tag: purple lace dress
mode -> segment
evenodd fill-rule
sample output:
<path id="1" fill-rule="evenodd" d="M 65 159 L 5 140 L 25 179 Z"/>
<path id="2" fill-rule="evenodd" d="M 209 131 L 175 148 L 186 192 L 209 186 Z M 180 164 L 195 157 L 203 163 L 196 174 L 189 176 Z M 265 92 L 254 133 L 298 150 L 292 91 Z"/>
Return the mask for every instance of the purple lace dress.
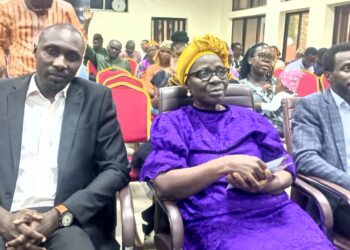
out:
<path id="1" fill-rule="evenodd" d="M 335 249 L 311 218 L 284 193 L 278 195 L 262 194 L 251 194 L 235 189 L 227 189 L 227 183 L 224 177 L 196 194 L 178 202 L 184 220 L 185 230 L 185 249 L 209 250 L 214 249 L 260 250 L 317 249 L 323 250 L 330 249 Z M 214 112 L 199 110 L 191 106 L 187 106 L 178 110 L 159 115 L 152 124 L 151 139 L 154 149 L 147 159 L 142 169 L 141 178 L 146 181 L 153 179 L 160 173 L 174 169 L 191 167 L 228 154 L 243 154 L 256 156 L 267 162 L 282 156 L 286 154 L 276 131 L 268 121 L 261 115 L 248 109 L 235 106 L 228 106 L 227 110 Z M 295 167 L 293 163 L 287 170 L 295 177 Z M 289 156 L 288 161 L 293 161 Z"/>

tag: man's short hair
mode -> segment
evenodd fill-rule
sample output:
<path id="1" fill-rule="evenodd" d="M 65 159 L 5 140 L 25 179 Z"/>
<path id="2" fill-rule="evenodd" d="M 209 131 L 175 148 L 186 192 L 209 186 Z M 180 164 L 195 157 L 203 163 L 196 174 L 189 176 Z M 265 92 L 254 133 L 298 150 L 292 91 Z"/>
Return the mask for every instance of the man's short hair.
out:
<path id="1" fill-rule="evenodd" d="M 98 40 L 103 41 L 103 38 L 101 34 L 97 33 L 95 35 L 94 33 L 93 40 Z"/>
<path id="2" fill-rule="evenodd" d="M 231 43 L 231 49 L 233 50 L 238 46 L 242 46 L 242 44 L 238 42 L 235 42 Z"/>
<path id="3" fill-rule="evenodd" d="M 317 49 L 313 47 L 309 47 L 305 50 L 304 55 L 305 56 L 312 55 L 316 56 L 317 54 Z"/>
<path id="4" fill-rule="evenodd" d="M 334 45 L 329 49 L 327 50 L 323 56 L 322 60 L 322 64 L 324 69 L 324 71 L 332 72 L 334 70 L 335 62 L 335 55 L 339 52 L 343 52 L 350 51 L 350 43 L 341 43 L 339 44 Z"/>

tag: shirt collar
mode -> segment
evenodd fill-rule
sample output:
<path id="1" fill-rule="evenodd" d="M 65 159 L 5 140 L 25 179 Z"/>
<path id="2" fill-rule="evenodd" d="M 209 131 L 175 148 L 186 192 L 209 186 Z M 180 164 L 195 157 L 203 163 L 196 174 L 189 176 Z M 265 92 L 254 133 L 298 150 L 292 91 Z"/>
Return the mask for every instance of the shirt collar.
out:
<path id="1" fill-rule="evenodd" d="M 331 93 L 336 104 L 339 110 L 343 105 L 344 107 L 344 103 L 346 104 L 345 100 L 332 90 L 332 88 L 330 88 Z"/>
<path id="2" fill-rule="evenodd" d="M 43 98 L 48 99 L 43 96 L 38 87 L 35 79 L 36 73 L 32 75 L 29 86 L 26 97 L 33 95 L 38 95 L 42 97 Z M 65 88 L 56 94 L 55 99 L 55 101 L 58 97 L 62 96 L 64 99 L 67 95 L 68 88 L 70 85 L 70 83 L 68 83 Z"/>

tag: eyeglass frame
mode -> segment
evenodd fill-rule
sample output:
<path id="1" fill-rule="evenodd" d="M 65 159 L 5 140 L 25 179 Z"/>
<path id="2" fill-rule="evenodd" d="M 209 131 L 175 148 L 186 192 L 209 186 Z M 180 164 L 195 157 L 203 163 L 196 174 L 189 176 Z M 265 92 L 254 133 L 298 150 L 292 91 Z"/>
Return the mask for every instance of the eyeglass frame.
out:
<path id="1" fill-rule="evenodd" d="M 276 59 L 274 55 L 272 55 L 268 57 L 266 56 L 269 55 L 269 54 L 262 52 L 261 53 L 251 56 L 254 57 L 258 57 L 260 60 L 273 61 Z"/>
<path id="2" fill-rule="evenodd" d="M 194 72 L 187 74 L 186 73 L 187 78 L 188 78 L 194 75 L 197 78 L 201 80 L 206 82 L 211 81 L 209 80 L 213 77 L 214 73 L 220 80 L 224 80 L 228 78 L 228 75 L 230 71 L 230 69 L 225 67 L 218 67 L 214 70 L 212 70 L 208 68 L 204 68 Z M 210 72 L 210 75 L 208 79 L 202 79 L 198 74 L 203 71 L 207 71 Z M 219 77 L 217 73 L 218 70 L 223 70 L 221 69 L 225 69 L 226 73 L 226 76 L 223 78 Z"/>

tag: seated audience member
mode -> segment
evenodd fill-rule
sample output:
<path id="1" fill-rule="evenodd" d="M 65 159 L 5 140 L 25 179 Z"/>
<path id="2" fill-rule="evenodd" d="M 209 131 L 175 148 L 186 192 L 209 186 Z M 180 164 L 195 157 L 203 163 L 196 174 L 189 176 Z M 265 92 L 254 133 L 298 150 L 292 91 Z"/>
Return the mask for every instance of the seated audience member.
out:
<path id="1" fill-rule="evenodd" d="M 233 61 L 233 52 L 231 48 L 228 48 L 229 54 L 228 60 L 229 64 L 230 71 L 232 75 L 235 79 L 238 79 L 239 77 L 239 72 L 235 69 Z"/>
<path id="2" fill-rule="evenodd" d="M 322 60 L 323 56 L 328 49 L 326 48 L 320 48 L 317 52 L 317 59 L 315 64 L 314 65 L 314 71 L 315 69 L 314 73 L 318 76 L 321 76 L 324 72 L 323 66 L 322 64 Z"/>
<path id="3" fill-rule="evenodd" d="M 140 45 L 141 49 L 140 56 L 141 54 L 141 62 L 144 58 L 145 60 L 146 54 L 147 56 L 146 49 L 146 45 L 149 41 L 145 39 L 143 40 L 142 40 Z"/>
<path id="4" fill-rule="evenodd" d="M 93 40 L 93 50 L 98 54 L 100 54 L 105 56 L 107 55 L 107 51 L 104 47 L 103 49 L 103 38 L 101 34 L 96 33 L 95 35 L 94 33 Z"/>
<path id="5" fill-rule="evenodd" d="M 194 41 L 182 52 L 177 65 L 177 78 L 193 97 L 194 103 L 171 112 L 160 114 L 152 124 L 151 141 L 153 149 L 141 170 L 141 178 L 146 181 L 152 181 L 161 198 L 177 201 L 184 221 L 184 249 L 331 249 L 335 249 L 313 220 L 296 204 L 289 199 L 284 189 L 290 186 L 295 176 L 295 167 L 290 156 L 286 152 L 277 133 L 266 119 L 257 112 L 241 107 L 221 104 L 228 85 L 228 52 L 226 43 L 210 35 L 194 38 Z M 272 174 L 267 168 L 266 162 L 285 156 L 286 169 Z M 234 188 L 227 189 L 230 183 Z"/>
<path id="6" fill-rule="evenodd" d="M 144 77 L 144 74 L 148 67 L 154 64 L 154 57 L 158 51 L 159 50 L 159 46 L 158 42 L 154 41 L 149 41 L 146 45 L 146 50 L 147 54 L 146 56 L 141 62 L 139 66 L 137 76 L 141 78 Z"/>
<path id="7" fill-rule="evenodd" d="M 243 59 L 243 47 L 241 43 L 235 42 L 231 44 L 231 48 L 233 52 L 233 64 L 236 71 L 240 72 L 241 64 L 241 63 Z"/>
<path id="8" fill-rule="evenodd" d="M 271 46 L 271 48 L 274 54 L 275 58 L 274 62 L 273 63 L 273 69 L 283 68 L 285 67 L 285 63 L 284 62 L 281 58 L 281 53 L 277 46 Z"/>
<path id="9" fill-rule="evenodd" d="M 272 86 L 275 86 L 275 81 L 272 77 L 271 73 L 272 67 L 272 63 L 274 59 L 273 53 L 270 47 L 265 43 L 257 43 L 247 50 L 246 54 L 245 54 L 241 64 L 240 79 L 239 83 L 246 85 L 252 90 L 254 99 L 254 103 L 270 103 L 273 96 Z"/>
<path id="10" fill-rule="evenodd" d="M 285 69 L 286 71 L 291 70 L 299 70 L 304 69 L 312 73 L 314 73 L 314 69 L 313 65 L 316 61 L 317 57 L 317 49 L 314 48 L 314 47 L 310 47 L 306 49 L 304 54 L 303 57 L 288 64 Z"/>
<path id="11" fill-rule="evenodd" d="M 7 71 L 9 77 L 21 76 L 35 71 L 35 58 L 33 52 L 37 42 L 38 36 L 44 28 L 54 24 L 63 23 L 67 23 L 76 27 L 86 40 L 86 34 L 71 4 L 66 1 L 56 0 L 47 0 L 43 1 L 35 0 L 12 0 L 1 4 L 0 13 L 0 69 L 6 67 Z M 8 59 L 6 63 L 4 55 L 6 48 L 9 48 Z M 87 28 L 90 20 L 84 19 L 84 27 Z M 83 13 L 84 18 L 87 17 Z"/>
<path id="12" fill-rule="evenodd" d="M 48 249 L 52 250 L 101 249 L 117 249 L 118 246 L 114 236 L 115 226 L 115 192 L 126 186 L 129 181 L 129 170 L 126 152 L 110 91 L 105 87 L 80 78 L 74 77 L 82 62 L 85 47 L 83 39 L 75 28 L 65 23 L 47 27 L 40 36 L 35 53 L 37 72 L 27 76 L 2 80 L 0 84 L 0 124 L 0 139 L 3 146 L 0 151 L 0 249 L 12 249 Z"/>
<path id="13" fill-rule="evenodd" d="M 128 40 L 125 47 L 126 47 L 125 51 L 123 51 L 120 55 L 120 57 L 124 59 L 125 58 L 129 58 L 134 60 L 138 62 L 136 63 L 140 63 L 141 61 L 141 56 L 139 52 L 135 50 L 135 42 L 132 40 Z"/>
<path id="14" fill-rule="evenodd" d="M 109 67 L 114 66 L 125 70 L 129 72 L 131 72 L 130 66 L 128 62 L 124 60 L 119 57 L 120 51 L 121 53 L 122 46 L 121 42 L 117 40 L 111 40 L 108 45 L 107 48 L 107 55 L 105 55 L 97 53 L 88 45 L 86 51 L 86 58 L 92 62 L 98 71 L 100 71 Z"/>
<path id="15" fill-rule="evenodd" d="M 319 92 L 300 99 L 297 103 L 293 118 L 293 154 L 298 168 L 298 172 L 307 175 L 319 177 L 335 183 L 345 188 L 350 190 L 350 173 L 349 175 L 350 164 L 350 88 L 348 72 L 350 68 L 350 43 L 345 43 L 332 46 L 323 56 L 323 65 L 326 76 L 330 83 L 330 88 L 323 93 Z M 335 210 L 335 229 L 350 238 L 350 206 L 335 202 L 334 204 Z"/>
<path id="16" fill-rule="evenodd" d="M 272 99 L 270 103 L 255 103 L 255 107 L 257 111 L 270 112 L 269 120 L 271 120 L 273 124 L 276 128 L 281 136 L 284 137 L 283 126 L 283 121 L 281 101 L 285 98 L 289 98 L 295 96 L 296 91 L 299 85 L 299 83 L 303 73 L 297 70 L 293 70 L 289 71 L 283 71 L 280 75 L 275 86 L 275 94 Z"/>
<path id="17" fill-rule="evenodd" d="M 144 78 L 146 86 L 151 97 L 152 99 L 154 96 L 154 87 L 152 83 L 151 82 L 152 79 L 160 70 L 169 68 L 170 66 L 170 57 L 171 53 L 172 41 L 168 40 L 166 40 L 161 43 L 158 51 L 154 57 L 154 64 L 148 67 L 146 71 L 145 70 Z"/>

